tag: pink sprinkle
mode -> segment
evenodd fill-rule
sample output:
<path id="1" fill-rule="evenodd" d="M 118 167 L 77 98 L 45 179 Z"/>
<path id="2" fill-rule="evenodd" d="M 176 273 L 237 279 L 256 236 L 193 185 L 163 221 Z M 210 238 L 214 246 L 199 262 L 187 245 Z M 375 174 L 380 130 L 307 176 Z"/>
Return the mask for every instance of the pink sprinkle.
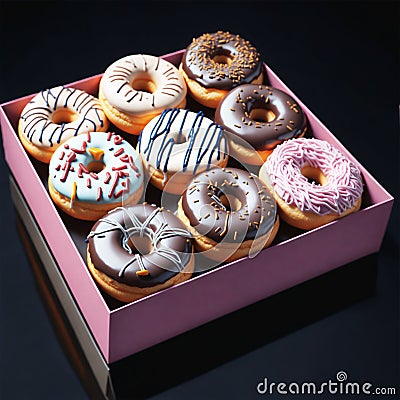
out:
<path id="1" fill-rule="evenodd" d="M 106 172 L 106 178 L 104 182 L 106 184 L 108 184 L 111 179 L 111 174 L 108 172 Z"/>
<path id="2" fill-rule="evenodd" d="M 91 181 L 89 177 L 87 180 L 87 187 L 90 188 L 91 188 Z"/>
<path id="3" fill-rule="evenodd" d="M 129 156 L 129 163 L 132 169 L 136 172 L 140 171 L 139 170 L 135 164 L 133 160 L 132 156 Z"/>
<path id="4" fill-rule="evenodd" d="M 112 132 L 108 132 L 107 139 L 107 141 L 111 141 L 110 140 L 113 135 L 113 133 Z"/>
<path id="5" fill-rule="evenodd" d="M 100 201 L 102 198 L 102 189 L 103 188 L 99 187 L 97 193 L 97 201 Z"/>
<path id="6" fill-rule="evenodd" d="M 59 163 L 55 168 L 56 171 L 59 171 L 61 169 L 61 165 Z"/>
<path id="7" fill-rule="evenodd" d="M 86 151 L 87 143 L 85 140 L 82 144 L 82 145 L 81 149 L 72 148 L 70 149 L 76 153 L 80 154 L 84 154 Z"/>
<path id="8" fill-rule="evenodd" d="M 117 145 L 122 143 L 123 142 L 123 138 L 119 135 L 115 135 L 114 140 L 114 144 L 116 144 Z"/>
<path id="9" fill-rule="evenodd" d="M 81 178 L 82 176 L 82 172 L 86 173 L 90 173 L 89 172 L 85 166 L 81 163 L 79 163 L 78 176 L 79 177 Z"/>
<path id="10" fill-rule="evenodd" d="M 89 173 L 92 178 L 98 180 L 99 179 L 97 174 L 93 172 L 91 172 Z"/>
<path id="11" fill-rule="evenodd" d="M 117 198 L 121 196 L 124 191 L 124 189 L 121 189 L 121 190 L 114 194 L 114 198 Z"/>
<path id="12" fill-rule="evenodd" d="M 91 141 L 91 137 L 90 132 L 87 132 L 87 142 L 90 142 Z"/>
<path id="13" fill-rule="evenodd" d="M 113 167 L 112 168 L 113 171 L 117 171 L 122 170 L 127 168 L 127 165 L 121 165 L 123 166 Z"/>
<path id="14" fill-rule="evenodd" d="M 73 152 L 71 152 L 67 157 L 67 162 L 69 163 L 76 159 L 76 154 Z"/>
<path id="15" fill-rule="evenodd" d="M 123 162 L 129 162 L 129 158 L 128 154 L 124 154 L 124 155 L 120 157 L 120 160 Z"/>
<path id="16" fill-rule="evenodd" d="M 64 144 L 64 148 L 67 149 L 69 149 L 69 145 L 68 144 Z"/>
<path id="17" fill-rule="evenodd" d="M 123 153 L 124 152 L 124 148 L 121 148 L 117 150 L 114 154 L 115 157 L 117 157 Z"/>
<path id="18" fill-rule="evenodd" d="M 59 160 L 63 160 L 65 153 L 63 150 L 60 155 Z"/>
<path id="19" fill-rule="evenodd" d="M 119 179 L 119 175 L 118 171 L 115 175 L 115 177 L 111 188 L 108 194 L 108 196 L 110 199 L 113 195 L 115 189 L 117 185 Z"/>

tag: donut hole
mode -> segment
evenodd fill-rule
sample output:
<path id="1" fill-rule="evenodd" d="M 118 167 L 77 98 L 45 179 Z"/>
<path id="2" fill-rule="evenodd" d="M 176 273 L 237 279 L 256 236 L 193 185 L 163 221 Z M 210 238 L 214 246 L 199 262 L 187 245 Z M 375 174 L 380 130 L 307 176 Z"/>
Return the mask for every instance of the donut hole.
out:
<path id="1" fill-rule="evenodd" d="M 132 234 L 128 240 L 128 244 L 134 254 L 138 254 L 145 255 L 151 253 L 153 249 L 151 238 L 147 235 L 145 234 L 141 238 L 139 234 Z"/>
<path id="2" fill-rule="evenodd" d="M 227 211 L 239 211 L 242 207 L 242 203 L 240 199 L 234 195 L 228 193 L 226 194 L 222 194 L 219 199 L 222 204 L 223 204 Z"/>
<path id="3" fill-rule="evenodd" d="M 321 186 L 325 185 L 328 181 L 326 177 L 319 168 L 314 167 L 310 166 L 306 166 L 302 168 L 301 172 L 303 176 L 307 178 L 308 182 L 311 184 L 315 184 Z"/>
<path id="4" fill-rule="evenodd" d="M 57 109 L 51 114 L 51 119 L 53 123 L 61 125 L 62 124 L 66 124 L 70 123 L 74 121 L 78 118 L 78 114 L 73 111 L 70 110 L 65 108 L 59 108 L 61 109 Z"/>
<path id="5" fill-rule="evenodd" d="M 232 62 L 233 61 L 231 57 L 229 55 L 223 54 L 216 54 L 212 57 L 212 61 L 215 63 L 220 64 L 224 64 L 229 66 Z"/>
<path id="6" fill-rule="evenodd" d="M 102 171 L 105 167 L 105 164 L 101 161 L 92 161 L 86 167 L 89 172 L 98 173 Z"/>
<path id="7" fill-rule="evenodd" d="M 253 108 L 249 113 L 249 117 L 253 120 L 259 122 L 264 122 L 268 123 L 273 121 L 276 119 L 276 115 L 273 111 L 269 109 L 259 108 Z"/>
<path id="8" fill-rule="evenodd" d="M 135 90 L 152 94 L 153 93 L 157 90 L 157 87 L 155 83 L 150 79 L 146 77 L 142 77 L 144 78 L 139 78 L 134 80 L 131 84 L 132 88 Z"/>

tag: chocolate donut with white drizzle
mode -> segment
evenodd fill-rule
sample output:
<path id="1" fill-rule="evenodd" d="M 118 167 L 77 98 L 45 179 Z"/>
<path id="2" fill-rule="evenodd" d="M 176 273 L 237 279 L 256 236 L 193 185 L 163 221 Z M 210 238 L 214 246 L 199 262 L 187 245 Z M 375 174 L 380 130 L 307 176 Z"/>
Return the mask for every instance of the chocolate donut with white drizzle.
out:
<path id="1" fill-rule="evenodd" d="M 185 280 L 189 278 L 194 267 L 191 236 L 179 219 L 171 213 L 155 206 L 147 204 L 140 204 L 132 206 L 116 208 L 99 220 L 93 227 L 87 238 L 88 246 L 87 258 L 89 268 L 96 280 L 108 294 L 122 301 L 131 301 Z"/>

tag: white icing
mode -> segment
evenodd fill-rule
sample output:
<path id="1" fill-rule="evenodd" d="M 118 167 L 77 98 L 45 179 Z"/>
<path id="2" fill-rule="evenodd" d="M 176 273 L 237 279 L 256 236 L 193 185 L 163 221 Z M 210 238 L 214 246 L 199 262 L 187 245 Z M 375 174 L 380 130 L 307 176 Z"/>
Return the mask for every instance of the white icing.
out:
<path id="1" fill-rule="evenodd" d="M 140 156 L 132 146 L 124 140 L 115 144 L 115 140 L 121 138 L 117 135 L 105 132 L 93 132 L 88 135 L 85 134 L 69 139 L 65 144 L 61 146 L 54 152 L 49 165 L 49 175 L 51 182 L 56 190 L 63 195 L 71 198 L 73 184 L 75 181 L 77 186 L 76 193 L 76 201 L 79 201 L 102 204 L 109 203 L 120 203 L 139 190 L 143 183 L 143 168 Z M 95 174 L 98 179 L 85 172 L 81 173 L 82 177 L 79 177 L 79 166 L 81 162 L 86 168 L 90 162 L 96 161 L 89 151 L 90 148 L 98 148 L 103 150 L 104 154 L 100 161 L 105 164 L 105 168 L 99 172 Z M 83 154 L 77 153 L 70 149 L 82 149 L 84 141 L 86 144 L 86 149 Z M 122 166 L 125 168 L 120 170 L 125 174 L 117 179 L 118 170 L 113 170 L 114 167 L 118 168 Z M 75 153 L 76 157 L 69 165 L 67 161 L 70 154 Z M 65 167 L 69 167 L 69 171 L 64 182 Z M 132 162 L 127 161 L 131 156 L 136 170 L 132 168 Z M 102 196 L 98 199 L 99 188 L 101 188 Z M 114 196 L 122 190 L 125 190 L 118 197 Z M 90 189 L 86 184 L 90 178 Z M 108 172 L 110 176 L 106 184 Z M 115 155 L 119 150 L 119 155 Z M 114 186 L 115 181 L 118 183 Z M 67 150 L 65 146 L 69 147 Z M 120 149 L 124 150 L 122 153 Z"/>
<path id="2" fill-rule="evenodd" d="M 172 64 L 167 61 L 155 56 L 138 54 L 124 57 L 118 60 L 109 66 L 102 77 L 100 84 L 100 91 L 112 106 L 127 114 L 139 116 L 151 112 L 158 113 L 167 108 L 178 106 L 186 98 L 186 85 L 177 68 Z M 151 80 L 156 85 L 156 92 L 150 93 L 133 89 L 132 82 L 139 79 Z"/>
<path id="3" fill-rule="evenodd" d="M 164 173 L 164 181 L 166 181 L 166 173 L 184 172 L 189 173 L 198 173 L 218 164 L 227 157 L 226 138 L 222 128 L 207 117 L 201 112 L 197 113 L 182 109 L 169 109 L 151 120 L 144 128 L 139 138 L 138 149 L 146 168 L 152 167 Z M 186 140 L 182 143 L 176 143 L 179 135 Z"/>
<path id="4" fill-rule="evenodd" d="M 20 129 L 29 141 L 35 145 L 44 148 L 57 146 L 74 136 L 90 131 L 96 131 L 108 127 L 108 121 L 101 107 L 99 100 L 87 93 L 77 89 L 59 86 L 51 89 L 44 90 L 36 95 L 25 107 L 21 114 L 20 123 Z M 52 117 L 53 113 L 61 109 L 66 109 L 78 115 L 77 119 L 71 122 L 63 124 L 59 124 L 52 122 Z"/>

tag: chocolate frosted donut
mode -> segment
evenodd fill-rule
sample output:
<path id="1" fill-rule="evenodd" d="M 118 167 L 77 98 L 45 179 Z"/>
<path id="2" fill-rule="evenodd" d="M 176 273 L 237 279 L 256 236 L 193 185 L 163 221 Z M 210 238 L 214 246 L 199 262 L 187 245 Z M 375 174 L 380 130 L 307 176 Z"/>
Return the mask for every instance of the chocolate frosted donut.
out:
<path id="1" fill-rule="evenodd" d="M 197 250 L 201 251 L 208 250 L 205 254 L 208 258 L 230 261 L 247 255 L 252 242 L 256 240 L 263 243 L 262 247 L 269 245 L 276 233 L 277 225 L 275 201 L 268 188 L 255 176 L 246 171 L 234 168 L 214 168 L 209 171 L 196 175 L 182 196 L 178 210 L 178 215 L 189 228 L 196 241 L 195 245 Z M 234 252 L 226 258 L 220 257 L 230 251 Z"/>
<path id="2" fill-rule="evenodd" d="M 179 219 L 171 213 L 151 205 L 144 204 L 124 207 L 119 207 L 110 212 L 96 223 L 88 236 L 88 246 L 87 259 L 89 268 L 95 279 L 108 294 L 117 299 L 126 302 L 132 301 L 153 293 L 189 278 L 193 269 L 192 239 L 190 234 Z"/>
<path id="3" fill-rule="evenodd" d="M 227 131 L 232 133 L 230 139 L 231 151 L 236 158 L 243 162 L 256 165 L 261 165 L 276 146 L 286 140 L 303 136 L 306 130 L 306 117 L 303 111 L 293 98 L 281 90 L 263 85 L 254 85 L 250 84 L 234 88 L 221 102 L 216 111 L 215 120 Z"/>
<path id="4" fill-rule="evenodd" d="M 255 47 L 248 41 L 237 35 L 226 32 L 219 31 L 215 33 L 207 33 L 193 40 L 184 53 L 180 69 L 187 83 L 192 96 L 199 102 L 204 105 L 215 108 L 224 95 L 233 88 L 239 85 L 247 83 L 262 83 L 263 77 L 263 68 L 260 55 Z"/>

